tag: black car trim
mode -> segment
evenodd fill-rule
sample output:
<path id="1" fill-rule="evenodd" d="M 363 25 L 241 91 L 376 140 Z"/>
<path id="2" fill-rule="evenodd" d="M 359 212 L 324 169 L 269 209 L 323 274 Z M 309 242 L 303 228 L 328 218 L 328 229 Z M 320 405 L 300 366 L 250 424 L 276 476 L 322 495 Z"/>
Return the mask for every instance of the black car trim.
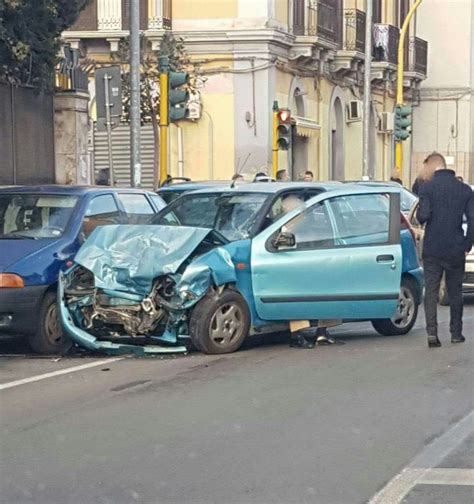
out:
<path id="1" fill-rule="evenodd" d="M 281 296 L 261 297 L 260 299 L 263 304 L 279 303 L 293 303 L 316 302 L 326 302 L 349 301 L 370 301 L 393 300 L 398 300 L 398 294 L 381 294 L 379 295 L 340 295 L 328 296 L 324 295 L 316 296 L 303 296 L 285 297 Z"/>

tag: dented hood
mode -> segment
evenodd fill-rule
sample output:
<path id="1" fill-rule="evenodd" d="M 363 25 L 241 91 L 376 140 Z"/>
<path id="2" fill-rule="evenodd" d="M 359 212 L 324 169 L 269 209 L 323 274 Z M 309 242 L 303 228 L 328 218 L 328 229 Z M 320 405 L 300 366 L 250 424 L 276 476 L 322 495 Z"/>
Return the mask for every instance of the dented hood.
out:
<path id="1" fill-rule="evenodd" d="M 111 225 L 97 228 L 90 236 L 76 255 L 75 262 L 85 267 L 94 274 L 96 287 L 145 295 L 151 290 L 153 279 L 161 275 L 176 273 L 179 268 L 211 231 L 210 229 L 184 227 L 149 225 Z"/>

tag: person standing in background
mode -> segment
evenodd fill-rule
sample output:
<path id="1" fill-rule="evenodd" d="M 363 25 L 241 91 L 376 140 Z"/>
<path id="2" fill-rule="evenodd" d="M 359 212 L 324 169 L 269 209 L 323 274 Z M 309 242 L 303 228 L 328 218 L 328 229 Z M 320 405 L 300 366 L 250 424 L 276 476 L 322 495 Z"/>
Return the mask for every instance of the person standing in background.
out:
<path id="1" fill-rule="evenodd" d="M 422 224 L 426 224 L 422 253 L 425 276 L 425 307 L 426 325 L 429 347 L 441 347 L 438 337 L 437 310 L 438 297 L 441 280 L 445 273 L 450 307 L 450 330 L 452 343 L 461 343 L 466 340 L 462 333 L 463 301 L 462 286 L 465 269 L 465 257 L 472 247 L 474 240 L 474 198 L 472 188 L 458 180 L 454 171 L 447 169 L 445 159 L 441 154 L 433 153 L 424 160 L 425 172 L 433 174 L 430 180 L 426 180 L 420 185 L 419 204 L 417 215 L 418 221 Z M 467 217 L 467 235 L 463 229 L 463 216 Z"/>
<path id="2" fill-rule="evenodd" d="M 419 196 L 420 189 L 424 183 L 430 180 L 433 176 L 434 172 L 431 163 L 427 163 L 428 159 L 435 154 L 441 156 L 441 154 L 433 153 L 424 160 L 422 168 L 419 173 L 412 187 L 412 191 L 415 195 Z"/>

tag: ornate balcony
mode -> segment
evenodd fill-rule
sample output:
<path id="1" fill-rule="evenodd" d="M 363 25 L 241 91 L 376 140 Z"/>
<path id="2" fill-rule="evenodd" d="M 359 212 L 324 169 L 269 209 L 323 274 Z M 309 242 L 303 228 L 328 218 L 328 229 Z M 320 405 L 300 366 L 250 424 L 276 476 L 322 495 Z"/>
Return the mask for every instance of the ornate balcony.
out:
<path id="1" fill-rule="evenodd" d="M 399 28 L 395 26 L 387 24 L 374 24 L 373 31 L 373 52 L 372 75 L 372 80 L 379 81 L 393 80 L 395 73 L 396 75 L 397 66 L 399 35 Z"/>
<path id="2" fill-rule="evenodd" d="M 364 60 L 365 44 L 366 13 L 357 9 L 345 9 L 343 19 L 343 32 L 342 49 L 338 50 L 332 68 L 332 72 L 341 73 L 347 76 L 352 73 L 356 72 L 352 77 L 356 80 L 362 76 L 357 75 L 361 70 L 361 64 Z"/>
<path id="3" fill-rule="evenodd" d="M 410 37 L 408 49 L 408 59 L 407 72 L 417 74 L 421 76 L 426 77 L 427 73 L 427 67 L 428 45 L 427 41 L 417 37 Z"/>

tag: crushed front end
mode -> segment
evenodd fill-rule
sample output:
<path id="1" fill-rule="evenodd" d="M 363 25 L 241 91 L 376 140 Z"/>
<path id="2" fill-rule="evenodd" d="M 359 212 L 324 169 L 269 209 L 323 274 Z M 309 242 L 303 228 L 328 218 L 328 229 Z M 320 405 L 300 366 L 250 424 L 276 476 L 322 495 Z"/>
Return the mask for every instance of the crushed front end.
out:
<path id="1" fill-rule="evenodd" d="M 221 282 L 235 281 L 234 267 L 226 251 L 208 237 L 210 231 L 205 229 L 159 226 L 107 226 L 96 230 L 79 251 L 74 266 L 61 276 L 59 289 L 61 318 L 65 330 L 77 344 L 94 351 L 104 351 L 109 354 L 133 353 L 138 355 L 186 352 L 189 345 L 188 318 L 190 309 L 211 289 Z"/>

